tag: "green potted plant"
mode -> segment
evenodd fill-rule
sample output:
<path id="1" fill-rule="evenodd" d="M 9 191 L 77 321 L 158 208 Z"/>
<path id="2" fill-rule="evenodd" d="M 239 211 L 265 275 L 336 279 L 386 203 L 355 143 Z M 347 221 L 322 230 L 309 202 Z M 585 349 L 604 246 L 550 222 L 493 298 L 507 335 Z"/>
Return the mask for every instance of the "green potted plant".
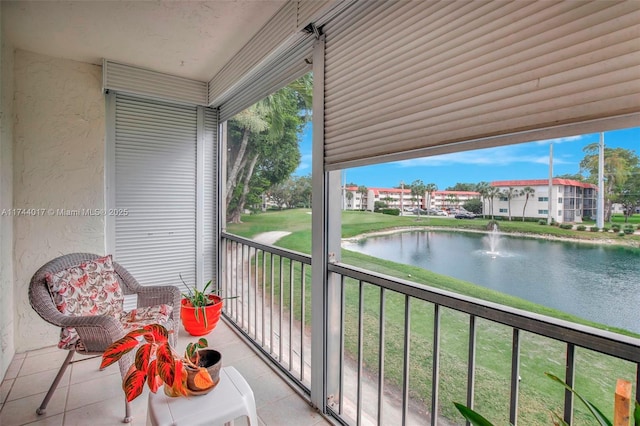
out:
<path id="1" fill-rule="evenodd" d="M 219 381 L 219 373 L 222 363 L 221 354 L 217 351 L 210 349 L 205 349 L 208 343 L 205 338 L 200 338 L 197 342 L 188 344 L 184 354 L 180 355 L 170 344 L 168 340 L 169 333 L 165 327 L 159 324 L 152 324 L 139 329 L 133 330 L 109 346 L 102 355 L 101 369 L 106 367 L 116 362 L 125 354 L 137 348 L 134 363 L 130 368 L 123 380 L 123 388 L 127 401 L 131 401 L 141 394 L 146 382 L 151 392 L 155 393 L 162 384 L 167 395 L 174 396 L 200 395 L 208 392 L 216 386 Z"/>
<path id="2" fill-rule="evenodd" d="M 195 288 L 188 287 L 188 293 L 183 293 L 181 303 L 181 320 L 185 329 L 190 335 L 197 336 L 202 336 L 207 334 L 214 329 L 221 315 L 223 304 L 223 299 L 214 290 L 208 291 L 213 282 L 210 280 L 201 291 Z"/>

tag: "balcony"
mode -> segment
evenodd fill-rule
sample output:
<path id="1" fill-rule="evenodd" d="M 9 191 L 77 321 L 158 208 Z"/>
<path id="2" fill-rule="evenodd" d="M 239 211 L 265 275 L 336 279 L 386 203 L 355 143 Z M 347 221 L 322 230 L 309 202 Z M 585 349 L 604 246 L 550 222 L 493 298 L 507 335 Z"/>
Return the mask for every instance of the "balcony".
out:
<path id="1" fill-rule="evenodd" d="M 39 416 L 35 413 L 67 352 L 54 346 L 15 355 L 0 389 L 0 422 L 3 426 L 34 425 L 120 425 L 124 411 L 124 400 L 121 388 L 121 378 L 117 365 L 98 372 L 100 358 L 77 356 L 75 361 L 66 372 L 48 407 L 45 415 Z M 329 425 L 327 421 L 309 405 L 306 398 L 297 393 L 256 354 L 226 323 L 221 321 L 213 332 L 207 336 L 209 346 L 222 352 L 224 366 L 233 366 L 242 374 L 253 389 L 260 425 Z M 132 402 L 133 425 L 144 425 L 147 412 L 147 395 L 149 391 L 146 387 L 144 393 Z M 182 330 L 179 339 L 178 347 L 182 348 L 194 339 Z M 247 424 L 239 418 L 235 424 Z"/>

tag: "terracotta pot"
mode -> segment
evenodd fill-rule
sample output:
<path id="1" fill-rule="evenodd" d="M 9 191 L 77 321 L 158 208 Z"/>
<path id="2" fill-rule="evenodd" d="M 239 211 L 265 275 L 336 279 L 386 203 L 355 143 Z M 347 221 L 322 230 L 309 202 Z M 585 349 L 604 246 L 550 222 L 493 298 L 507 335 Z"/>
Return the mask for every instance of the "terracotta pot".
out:
<path id="1" fill-rule="evenodd" d="M 196 386 L 194 382 L 194 378 L 198 370 L 185 364 L 187 372 L 187 387 L 192 395 L 202 395 L 211 391 L 219 382 L 220 370 L 222 366 L 222 356 L 220 352 L 212 349 L 201 349 L 198 351 L 199 355 L 199 360 L 198 365 L 201 367 L 205 367 L 209 373 L 213 382 L 212 386 L 205 389 L 201 389 Z"/>
<path id="2" fill-rule="evenodd" d="M 190 335 L 197 336 L 202 336 L 207 334 L 215 328 L 220 317 L 223 305 L 223 301 L 218 295 L 208 295 L 209 299 L 215 302 L 214 304 L 203 307 L 194 308 L 187 299 L 181 299 L 181 320 L 185 329 Z M 197 318 L 196 316 L 197 309 Z"/>

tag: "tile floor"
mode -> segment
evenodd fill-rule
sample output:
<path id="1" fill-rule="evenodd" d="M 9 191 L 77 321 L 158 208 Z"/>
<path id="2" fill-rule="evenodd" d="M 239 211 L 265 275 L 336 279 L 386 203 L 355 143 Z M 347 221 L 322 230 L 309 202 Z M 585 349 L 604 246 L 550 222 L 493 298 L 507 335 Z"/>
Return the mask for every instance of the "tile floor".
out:
<path id="1" fill-rule="evenodd" d="M 0 426 L 32 425 L 63 426 L 106 425 L 122 425 L 121 421 L 124 414 L 124 399 L 121 387 L 121 378 L 116 364 L 101 372 L 97 370 L 101 359 L 77 356 L 78 362 L 74 362 L 67 370 L 47 408 L 46 414 L 39 416 L 35 413 L 67 352 L 53 346 L 25 353 L 16 354 L 0 387 Z M 242 374 L 253 389 L 260 425 L 274 426 L 287 425 L 305 426 L 331 424 L 320 415 L 266 364 L 232 330 L 229 326 L 221 321 L 213 332 L 206 337 L 210 346 L 223 353 L 223 366 L 233 366 Z M 145 392 L 132 402 L 133 421 L 130 425 L 144 425 L 146 420 L 148 388 Z M 182 348 L 194 339 L 181 330 L 178 347 Z M 237 420 L 236 425 L 247 424 L 246 420 Z"/>

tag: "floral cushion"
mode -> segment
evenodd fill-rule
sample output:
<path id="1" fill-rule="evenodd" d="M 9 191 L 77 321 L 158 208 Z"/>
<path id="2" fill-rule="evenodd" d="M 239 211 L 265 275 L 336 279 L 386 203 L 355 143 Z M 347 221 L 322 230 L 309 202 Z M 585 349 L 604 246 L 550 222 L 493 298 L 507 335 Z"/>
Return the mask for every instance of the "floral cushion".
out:
<path id="1" fill-rule="evenodd" d="M 155 306 L 136 308 L 129 312 L 124 313 L 120 319 L 123 326 L 127 332 L 153 323 L 166 324 L 168 321 L 173 309 L 172 305 L 163 304 Z"/>
<path id="2" fill-rule="evenodd" d="M 46 274 L 46 280 L 53 296 L 54 302 L 61 313 L 73 316 L 104 315 L 110 315 L 119 319 L 123 314 L 123 304 L 124 296 L 113 267 L 112 256 L 104 256 L 61 271 L 54 274 Z M 62 329 L 60 342 L 58 346 L 63 349 L 71 349 L 77 345 L 79 338 L 75 328 L 66 327 Z"/>

